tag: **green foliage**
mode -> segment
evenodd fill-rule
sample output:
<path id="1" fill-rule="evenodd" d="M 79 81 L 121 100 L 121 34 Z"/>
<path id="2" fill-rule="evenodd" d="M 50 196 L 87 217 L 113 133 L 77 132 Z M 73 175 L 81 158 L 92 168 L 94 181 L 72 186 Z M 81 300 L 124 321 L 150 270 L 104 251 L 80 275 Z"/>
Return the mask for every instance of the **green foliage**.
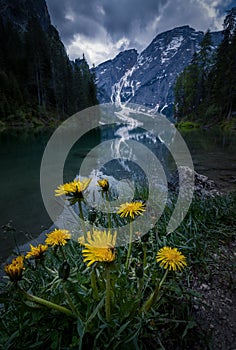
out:
<path id="1" fill-rule="evenodd" d="M 236 130 L 236 118 L 234 115 L 231 119 L 222 121 L 220 124 L 221 129 L 227 131 Z"/>
<path id="2" fill-rule="evenodd" d="M 210 263 L 210 253 L 216 253 L 220 241 L 226 242 L 232 235 L 236 227 L 235 211 L 236 207 L 236 196 L 210 198 L 194 198 L 189 213 L 178 229 L 170 234 L 166 234 L 166 228 L 175 204 L 174 196 L 156 225 L 149 233 L 133 241 L 130 267 L 128 271 L 125 266 L 127 247 L 116 247 L 116 260 L 109 265 L 111 293 L 111 320 L 106 321 L 106 282 L 108 265 L 101 263 L 89 268 L 84 264 L 81 252 L 83 248 L 75 241 L 71 240 L 61 249 L 49 248 L 43 260 L 27 260 L 23 278 L 18 284 L 2 284 L 2 292 L 0 296 L 1 312 L 0 324 L 1 332 L 0 345 L 5 349 L 123 349 L 190 349 L 193 345 L 193 339 L 202 349 L 204 345 L 204 335 L 193 318 L 193 299 L 201 297 L 190 288 L 193 272 L 206 272 Z M 189 268 L 177 273 L 170 271 L 157 296 L 156 301 L 147 313 L 143 311 L 143 306 L 163 278 L 163 271 L 158 265 L 155 258 L 158 250 L 164 246 L 178 247 L 187 258 Z M 54 309 L 48 308 L 25 297 L 25 292 L 64 307 L 72 311 L 72 316 L 67 316 Z M 96 282 L 91 283 L 93 274 Z M 105 221 L 98 217 L 97 221 Z M 97 290 L 94 294 L 95 283 Z"/>
<path id="3" fill-rule="evenodd" d="M 191 121 L 182 121 L 178 123 L 176 123 L 176 127 L 179 129 L 184 130 L 189 130 L 198 129 L 200 125 L 199 124 L 199 123 Z"/>
<path id="4" fill-rule="evenodd" d="M 236 93 L 235 93 L 236 79 L 236 8 L 232 8 L 227 14 L 224 23 L 223 40 L 214 54 L 212 51 L 212 45 L 209 31 L 207 31 L 202 41 L 200 51 L 194 56 L 190 65 L 186 67 L 177 79 L 175 87 L 175 115 L 179 121 L 186 117 L 190 120 L 199 121 L 205 124 L 209 124 L 231 119 L 236 111 Z"/>
<path id="5" fill-rule="evenodd" d="M 176 114 L 179 115 L 186 115 L 190 116 L 190 120 L 197 112 L 198 104 L 199 104 L 197 95 L 198 91 L 199 71 L 198 66 L 195 62 L 195 59 L 193 59 L 192 63 L 184 69 L 183 73 L 178 77 L 175 88 L 175 97 L 177 102 L 176 107 L 177 105 Z"/>
<path id="6" fill-rule="evenodd" d="M 0 39 L 1 43 L 0 52 L 0 119 L 8 124 L 18 125 L 25 124 L 33 124 L 36 119 L 39 119 L 44 123 L 47 121 L 42 117 L 40 112 L 43 108 L 45 115 L 52 114 L 59 120 L 63 120 L 70 115 L 90 106 L 98 103 L 96 96 L 95 77 L 90 72 L 87 62 L 83 58 L 83 64 L 77 66 L 69 60 L 64 47 L 59 37 L 57 30 L 51 25 L 47 30 L 43 29 L 36 17 L 27 18 L 28 24 L 25 31 L 21 31 L 9 22 L 0 17 Z M 35 119 L 31 123 L 31 114 Z M 18 111 L 22 111 L 22 115 L 19 115 Z M 34 115 L 30 112 L 34 109 Z M 26 121 L 24 115 L 28 115 Z"/>

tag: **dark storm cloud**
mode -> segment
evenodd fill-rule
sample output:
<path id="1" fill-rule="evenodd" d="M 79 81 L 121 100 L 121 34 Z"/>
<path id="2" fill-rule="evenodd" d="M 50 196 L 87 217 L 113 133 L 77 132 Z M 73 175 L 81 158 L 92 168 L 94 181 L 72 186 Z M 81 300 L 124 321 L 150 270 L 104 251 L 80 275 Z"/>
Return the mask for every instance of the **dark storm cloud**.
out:
<path id="1" fill-rule="evenodd" d="M 96 33 L 97 25 L 96 20 L 97 14 L 94 6 L 89 5 L 93 1 L 85 1 L 67 0 L 59 2 L 58 0 L 47 0 L 47 3 L 52 22 L 56 26 L 59 31 L 64 42 L 65 43 L 69 42 L 73 37 L 74 33 L 82 33 L 86 35 L 92 35 L 92 32 Z"/>
<path id="2" fill-rule="evenodd" d="M 106 31 L 114 40 L 118 40 L 121 36 L 128 36 L 135 31 L 136 25 L 140 28 L 144 28 L 157 16 L 161 8 L 168 0 L 103 0 L 99 1 L 89 0 L 65 0 L 59 3 L 59 0 L 47 0 L 49 10 L 53 23 L 57 26 L 64 41 L 68 43 L 76 32 L 91 37 L 99 36 L 102 31 Z"/>
<path id="3" fill-rule="evenodd" d="M 117 39 L 121 36 L 126 35 L 126 37 L 130 33 L 134 34 L 133 32 L 138 28 L 143 29 L 150 25 L 154 18 L 158 16 L 160 10 L 167 1 L 165 0 L 151 0 L 147 1 L 139 0 L 121 0 L 116 2 L 108 1 L 104 1 L 104 5 L 103 7 L 106 14 L 104 21 L 104 26 L 114 39 Z"/>
<path id="4" fill-rule="evenodd" d="M 212 30 L 222 29 L 222 24 L 226 9 L 235 6 L 236 0 L 65 0 L 61 1 L 57 0 L 46 0 L 53 25 L 56 26 L 71 58 L 81 57 L 84 52 L 90 64 L 93 63 L 97 64 L 105 60 L 113 57 L 121 50 L 129 48 L 136 48 L 139 52 L 143 50 L 157 34 L 170 29 L 187 24 L 198 30 L 206 31 L 209 27 Z"/>

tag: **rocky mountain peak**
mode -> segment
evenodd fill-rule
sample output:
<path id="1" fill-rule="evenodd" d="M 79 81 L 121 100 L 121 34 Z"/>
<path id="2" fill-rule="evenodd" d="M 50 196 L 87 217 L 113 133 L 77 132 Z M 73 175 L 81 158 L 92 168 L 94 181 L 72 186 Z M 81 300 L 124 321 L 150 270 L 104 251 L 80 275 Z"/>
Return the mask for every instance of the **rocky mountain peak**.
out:
<path id="1" fill-rule="evenodd" d="M 104 62 L 95 68 L 95 73 L 97 78 L 98 98 L 101 103 L 113 101 L 120 104 L 124 104 L 128 102 L 140 104 L 149 107 L 151 111 L 157 111 L 170 116 L 173 114 L 173 101 L 174 103 L 173 91 L 174 85 L 177 77 L 190 62 L 194 53 L 200 49 L 200 44 L 205 34 L 201 31 L 197 31 L 186 24 L 185 26 L 175 28 L 159 34 L 151 42 L 139 55 L 136 50 L 129 50 L 119 53 L 114 59 Z M 223 38 L 221 32 L 211 33 L 213 46 L 217 46 Z"/>
<path id="2" fill-rule="evenodd" d="M 99 86 L 98 93 L 98 98 L 99 102 L 104 103 L 111 101 L 111 92 L 112 86 L 122 78 L 126 72 L 130 70 L 134 65 L 137 61 L 138 55 L 137 50 L 133 49 L 129 49 L 131 50 L 126 50 L 121 52 L 113 59 L 107 61 L 101 64 L 95 68 L 96 78 L 97 76 L 97 85 Z"/>

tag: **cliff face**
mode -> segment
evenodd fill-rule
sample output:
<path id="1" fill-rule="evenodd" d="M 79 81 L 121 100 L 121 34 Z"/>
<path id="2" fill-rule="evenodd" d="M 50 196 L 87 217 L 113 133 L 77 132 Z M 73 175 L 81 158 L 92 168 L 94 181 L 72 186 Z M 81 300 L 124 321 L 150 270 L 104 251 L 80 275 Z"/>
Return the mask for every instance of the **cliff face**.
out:
<path id="1" fill-rule="evenodd" d="M 97 67 L 95 69 L 96 76 L 98 77 L 97 81 L 98 85 L 98 99 L 100 103 L 111 102 L 111 97 L 112 91 L 114 84 L 120 81 L 127 71 L 128 71 L 134 66 L 137 61 L 138 54 L 136 50 L 132 49 L 131 50 L 127 50 L 120 53 L 112 60 L 109 60 L 101 64 Z"/>
<path id="2" fill-rule="evenodd" d="M 41 121 L 49 123 L 51 116 L 57 119 L 64 119 L 68 116 L 94 104 L 97 104 L 93 75 L 91 75 L 87 64 L 83 59 L 83 65 L 77 66 L 69 60 L 64 46 L 55 27 L 51 23 L 50 18 L 45 0 L 0 0 L 0 115 L 0 121 L 9 124 L 26 124 Z"/>
<path id="3" fill-rule="evenodd" d="M 18 30 L 26 31 L 28 26 L 29 18 L 36 17 L 43 30 L 46 32 L 51 24 L 50 18 L 45 0 L 0 0 L 0 15 L 3 19 L 4 24 L 8 21 Z"/>

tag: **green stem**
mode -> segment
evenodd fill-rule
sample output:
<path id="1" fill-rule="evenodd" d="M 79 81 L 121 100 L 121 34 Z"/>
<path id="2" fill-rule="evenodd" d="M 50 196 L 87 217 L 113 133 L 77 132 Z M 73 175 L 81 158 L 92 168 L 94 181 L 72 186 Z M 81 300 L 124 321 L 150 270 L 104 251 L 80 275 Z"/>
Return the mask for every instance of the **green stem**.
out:
<path id="1" fill-rule="evenodd" d="M 152 306 L 153 305 L 154 305 L 156 301 L 160 290 L 162 285 L 164 282 L 167 276 L 168 272 L 168 270 L 166 270 L 164 275 L 163 276 L 162 280 L 160 282 L 156 287 L 154 291 L 150 296 L 148 300 L 146 301 L 141 309 L 141 311 L 146 312 L 148 312 Z"/>
<path id="2" fill-rule="evenodd" d="M 82 201 L 79 201 L 78 204 L 79 204 L 79 208 L 80 216 L 82 223 L 82 229 L 84 233 L 84 238 L 85 240 L 87 239 L 86 226 L 85 228 L 84 218 L 82 206 Z"/>
<path id="3" fill-rule="evenodd" d="M 144 280 L 143 276 L 142 278 L 139 279 L 138 284 L 138 293 L 139 299 L 141 297 L 143 288 Z"/>
<path id="4" fill-rule="evenodd" d="M 106 202 L 107 207 L 108 221 L 108 229 L 111 229 L 111 217 L 110 208 L 109 201 L 108 192 L 105 192 Z"/>
<path id="5" fill-rule="evenodd" d="M 67 289 L 65 285 L 65 281 L 63 284 L 63 290 L 68 302 L 70 306 L 70 307 L 74 313 L 75 315 L 79 315 L 80 316 L 71 298 Z"/>
<path id="6" fill-rule="evenodd" d="M 96 280 L 96 274 L 95 267 L 93 267 L 91 273 L 91 285 L 93 293 L 93 296 L 94 300 L 98 300 L 98 290 Z"/>
<path id="7" fill-rule="evenodd" d="M 168 273 L 168 269 L 166 269 L 165 273 L 162 279 L 159 284 L 159 289 L 160 289 L 166 278 Z"/>
<path id="8" fill-rule="evenodd" d="M 67 260 L 65 254 L 61 245 L 59 245 L 59 249 L 62 255 L 64 260 L 66 261 Z"/>
<path id="9" fill-rule="evenodd" d="M 20 288 L 19 287 L 20 292 L 29 300 L 37 303 L 47 307 L 51 309 L 53 309 L 63 313 L 67 315 L 68 316 L 75 316 L 72 311 L 64 307 L 49 301 L 39 297 L 33 295 L 28 293 Z"/>
<path id="10" fill-rule="evenodd" d="M 147 264 L 147 244 L 145 241 L 143 244 L 143 266 L 144 270 Z"/>
<path id="11" fill-rule="evenodd" d="M 110 302 L 111 298 L 111 291 L 110 274 L 110 270 L 109 266 L 107 266 L 106 271 L 106 289 L 105 302 L 105 306 L 106 318 L 107 322 L 110 322 L 111 318 Z"/>
<path id="12" fill-rule="evenodd" d="M 132 248 L 132 244 L 133 228 L 132 221 L 130 221 L 130 229 L 129 242 L 129 246 L 127 256 L 126 262 L 125 266 L 128 271 L 130 264 L 130 259 Z"/>

